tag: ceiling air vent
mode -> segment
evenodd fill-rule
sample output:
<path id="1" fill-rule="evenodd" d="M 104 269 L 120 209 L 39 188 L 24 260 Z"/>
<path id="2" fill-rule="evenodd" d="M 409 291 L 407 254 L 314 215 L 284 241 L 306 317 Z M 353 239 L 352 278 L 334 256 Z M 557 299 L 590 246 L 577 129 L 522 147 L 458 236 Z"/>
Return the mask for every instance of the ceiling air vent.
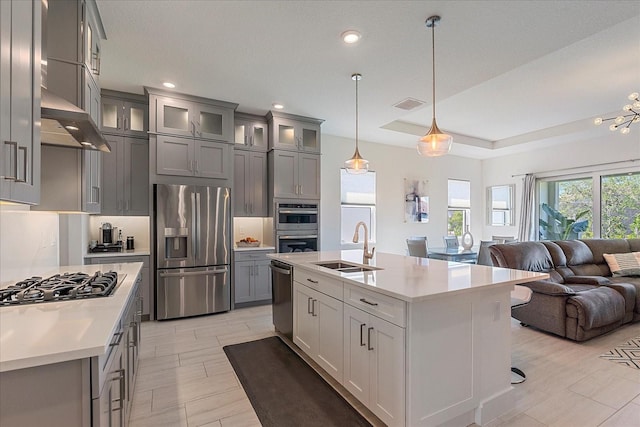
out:
<path id="1" fill-rule="evenodd" d="M 421 106 L 426 103 L 425 102 L 412 98 L 407 98 L 393 105 L 394 107 L 405 110 L 411 110 Z"/>

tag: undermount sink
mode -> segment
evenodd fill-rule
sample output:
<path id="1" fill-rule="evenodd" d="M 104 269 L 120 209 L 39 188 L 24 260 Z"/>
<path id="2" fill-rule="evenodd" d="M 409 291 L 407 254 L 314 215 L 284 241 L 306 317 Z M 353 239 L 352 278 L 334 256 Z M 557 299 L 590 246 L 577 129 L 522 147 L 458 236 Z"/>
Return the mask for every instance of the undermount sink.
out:
<path id="1" fill-rule="evenodd" d="M 365 266 L 349 263 L 342 261 L 329 261 L 327 262 L 322 262 L 314 263 L 315 265 L 329 269 L 335 270 L 340 272 L 347 273 L 362 272 L 380 270 L 380 268 L 368 266 Z"/>

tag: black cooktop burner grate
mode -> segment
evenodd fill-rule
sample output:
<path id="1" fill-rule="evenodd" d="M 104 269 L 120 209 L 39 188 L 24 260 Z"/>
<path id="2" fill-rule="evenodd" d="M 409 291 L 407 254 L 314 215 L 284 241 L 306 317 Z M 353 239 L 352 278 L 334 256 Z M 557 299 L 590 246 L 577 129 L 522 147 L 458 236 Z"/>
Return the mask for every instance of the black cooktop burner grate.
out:
<path id="1" fill-rule="evenodd" d="M 118 279 L 117 273 L 112 271 L 102 273 L 98 271 L 91 275 L 82 272 L 58 274 L 45 279 L 41 277 L 32 277 L 18 282 L 6 288 L 0 290 L 0 306 L 5 306 L 53 301 L 59 301 L 101 297 L 110 295 L 116 287 Z"/>

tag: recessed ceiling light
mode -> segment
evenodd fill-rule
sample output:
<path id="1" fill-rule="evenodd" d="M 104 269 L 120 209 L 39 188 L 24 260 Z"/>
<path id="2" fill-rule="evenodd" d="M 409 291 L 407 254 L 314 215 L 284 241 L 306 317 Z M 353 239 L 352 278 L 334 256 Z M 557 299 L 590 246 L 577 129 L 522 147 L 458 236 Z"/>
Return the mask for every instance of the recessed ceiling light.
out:
<path id="1" fill-rule="evenodd" d="M 356 43 L 357 42 L 361 39 L 362 35 L 357 31 L 353 30 L 349 30 L 342 33 L 341 37 L 345 43 L 350 44 Z"/>
<path id="2" fill-rule="evenodd" d="M 72 131 L 76 131 L 80 129 L 79 128 L 75 126 L 71 125 L 67 125 L 66 127 L 65 125 L 65 128 Z"/>
<path id="3" fill-rule="evenodd" d="M 174 87 L 175 89 L 175 84 L 174 84 L 170 82 L 164 82 L 163 85 L 164 87 L 173 89 Z"/>
<path id="4" fill-rule="evenodd" d="M 284 108 L 284 105 L 278 103 L 274 103 L 272 104 L 273 108 L 278 109 L 280 110 Z"/>
<path id="5" fill-rule="evenodd" d="M 87 146 L 91 146 L 92 144 L 92 143 L 84 141 L 80 142 L 82 145 Z"/>

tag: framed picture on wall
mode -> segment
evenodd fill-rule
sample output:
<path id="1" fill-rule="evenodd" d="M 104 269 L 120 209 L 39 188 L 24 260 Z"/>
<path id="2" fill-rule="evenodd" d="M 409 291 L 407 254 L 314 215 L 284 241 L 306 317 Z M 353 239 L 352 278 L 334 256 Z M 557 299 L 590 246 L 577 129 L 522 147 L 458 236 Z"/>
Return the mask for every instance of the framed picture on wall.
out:
<path id="1" fill-rule="evenodd" d="M 405 178 L 404 181 L 404 202 L 405 206 L 404 213 L 404 222 L 410 222 L 427 223 L 429 220 L 429 197 L 427 193 L 428 181 L 424 180 L 409 179 Z"/>

